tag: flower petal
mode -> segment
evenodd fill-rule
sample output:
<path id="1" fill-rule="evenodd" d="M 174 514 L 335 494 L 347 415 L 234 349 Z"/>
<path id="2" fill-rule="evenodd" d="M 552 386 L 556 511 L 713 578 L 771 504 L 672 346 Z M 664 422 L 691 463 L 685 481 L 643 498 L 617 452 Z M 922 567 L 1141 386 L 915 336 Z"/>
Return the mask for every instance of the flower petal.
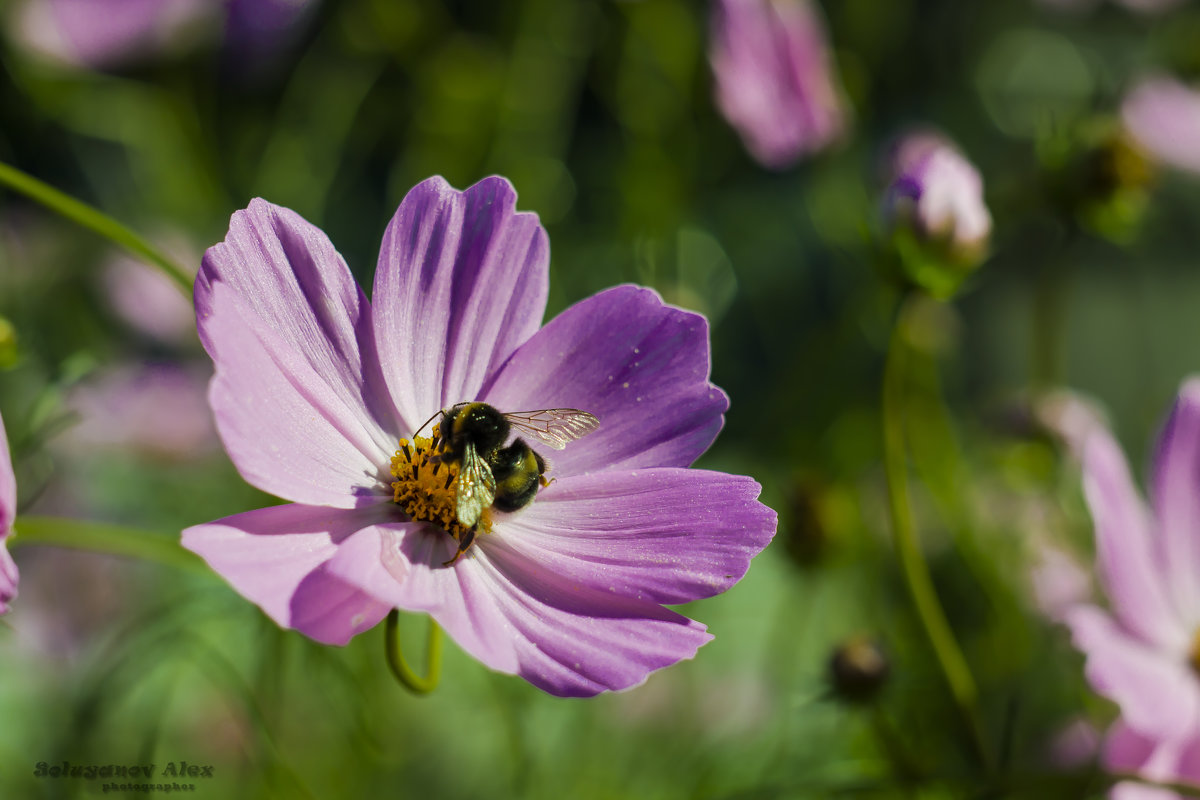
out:
<path id="1" fill-rule="evenodd" d="M 221 363 L 211 344 L 214 325 L 211 315 L 219 301 L 214 292 L 215 286 L 225 285 L 265 326 L 273 330 L 360 419 L 373 419 L 377 427 L 387 432 L 388 449 L 393 446 L 400 428 L 387 395 L 376 350 L 370 308 L 344 261 L 324 233 L 292 211 L 255 198 L 247 208 L 233 214 L 226 240 L 208 249 L 195 283 L 197 324 L 202 341 L 220 370 Z"/>
<path id="2" fill-rule="evenodd" d="M 606 472 L 561 479 L 539 494 L 536 502 L 515 515 L 501 517 L 493 535 L 504 538 L 506 545 L 543 571 L 606 593 L 672 605 L 722 593 L 743 577 L 751 561 L 770 541 L 776 529 L 776 513 L 757 501 L 761 487 L 749 478 L 699 470 L 662 468 L 625 472 Z"/>
<path id="3" fill-rule="evenodd" d="M 656 291 L 625 285 L 599 293 L 568 308 L 539 331 L 514 354 L 483 398 L 503 411 L 565 407 L 578 408 L 596 415 L 601 427 L 549 458 L 553 476 L 563 477 L 595 470 L 667 466 L 686 467 L 708 448 L 722 426 L 729 399 L 709 381 L 709 348 L 707 323 L 703 316 L 664 304 Z"/>
<path id="4" fill-rule="evenodd" d="M 440 409 L 458 402 L 477 399 L 486 379 L 540 326 L 548 292 L 549 241 L 535 214 L 515 212 L 516 193 L 505 178 L 490 177 L 459 193 L 438 176 L 424 181 L 408 193 L 388 227 L 383 240 L 373 292 L 375 330 L 386 379 L 409 431 Z"/>
<path id="5" fill-rule="evenodd" d="M 6 614 L 10 609 L 9 603 L 17 597 L 19 576 L 17 567 L 2 540 L 0 540 L 0 614 Z"/>
<path id="6" fill-rule="evenodd" d="M 2 417 L 0 417 L 0 614 L 8 613 L 9 602 L 17 597 L 18 571 L 16 565 L 6 547 L 4 540 L 9 534 L 16 516 L 16 483 L 5 429 Z"/>
<path id="7" fill-rule="evenodd" d="M 1162 534 L 1159 542 L 1167 587 L 1185 620 L 1200 624 L 1200 572 L 1196 569 L 1200 562 L 1200 379 L 1191 379 L 1182 387 L 1170 417 L 1160 437 L 1154 463 L 1153 497 L 1155 510 Z"/>
<path id="8" fill-rule="evenodd" d="M 806 0 L 779 3 L 774 0 L 720 0 L 712 4 L 710 58 L 714 74 L 717 106 L 741 136 L 747 149 L 763 166 L 782 170 L 803 156 L 828 146 L 845 131 L 847 114 L 837 88 L 824 26 L 814 5 Z"/>
<path id="9" fill-rule="evenodd" d="M 1126 633 L 1110 616 L 1095 606 L 1080 605 L 1067 612 L 1065 621 L 1072 632 L 1075 645 L 1087 656 L 1086 677 L 1096 691 L 1117 703 L 1127 723 L 1140 734 L 1154 738 L 1178 737 L 1195 730 L 1200 721 L 1200 685 L 1182 657 L 1156 650 Z"/>
<path id="10" fill-rule="evenodd" d="M 11 528 L 16 515 L 16 482 L 5 428 L 2 417 L 0 417 L 0 540 L 7 536 Z"/>
<path id="11" fill-rule="evenodd" d="M 216 285 L 208 318 L 207 345 L 217 368 L 209 389 L 209 399 L 226 451 L 244 478 L 258 488 L 289 500 L 316 505 L 352 507 L 390 494 L 390 451 L 385 434 L 357 407 L 345 404 L 344 398 L 313 370 L 309 360 L 292 347 L 225 286 Z"/>
<path id="12" fill-rule="evenodd" d="M 1198 777 L 1187 762 L 1194 761 L 1197 744 L 1195 738 L 1190 741 L 1160 741 L 1140 735 L 1122 719 L 1118 719 L 1111 727 L 1104 744 L 1103 762 L 1107 770 L 1137 773 L 1155 781 L 1194 780 Z M 1179 800 L 1179 795 L 1173 792 L 1130 781 L 1115 784 L 1109 796 L 1111 800 Z"/>
<path id="13" fill-rule="evenodd" d="M 184 530 L 182 545 L 199 555 L 243 596 L 260 606 L 279 625 L 297 630 L 323 643 L 343 645 L 354 635 L 375 626 L 391 607 L 327 571 L 326 564 L 337 553 L 339 544 L 356 531 L 385 519 L 391 509 L 380 507 L 349 510 L 294 504 L 257 509 Z"/>
<path id="14" fill-rule="evenodd" d="M 1106 430 L 1097 428 L 1087 437 L 1082 454 L 1083 486 L 1095 529 L 1098 571 L 1116 615 L 1125 627 L 1152 643 L 1173 648 L 1186 648 L 1191 633 L 1181 623 L 1166 593 L 1163 566 L 1157 561 L 1149 516 L 1131 478 L 1125 459 L 1117 444 Z"/>
<path id="15" fill-rule="evenodd" d="M 541 569 L 497 536 L 488 536 L 452 567 L 440 566 L 454 553 L 453 541 L 442 532 L 408 527 L 402 534 L 382 526 L 372 531 L 361 531 L 345 543 L 358 551 L 341 553 L 330 564 L 332 574 L 358 582 L 385 602 L 407 609 L 428 612 L 466 652 L 494 670 L 519 675 L 537 687 L 557 696 L 590 696 L 603 691 L 625 689 L 642 682 L 653 671 L 694 655 L 697 649 L 711 638 L 703 626 L 653 603 L 595 590 Z M 378 559 L 383 546 L 382 569 L 369 564 L 370 558 Z"/>

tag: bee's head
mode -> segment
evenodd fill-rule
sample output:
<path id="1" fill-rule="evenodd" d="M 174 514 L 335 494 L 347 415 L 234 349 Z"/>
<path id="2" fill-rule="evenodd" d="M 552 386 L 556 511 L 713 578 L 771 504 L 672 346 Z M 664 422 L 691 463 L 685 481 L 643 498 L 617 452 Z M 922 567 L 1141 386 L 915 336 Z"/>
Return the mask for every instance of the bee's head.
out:
<path id="1" fill-rule="evenodd" d="M 508 421 L 496 408 L 485 403 L 475 402 L 456 405 L 447 415 L 450 429 L 449 433 L 450 439 L 456 448 L 462 446 L 467 441 L 472 441 L 479 452 L 486 453 L 502 445 L 507 438 L 510 428 Z"/>

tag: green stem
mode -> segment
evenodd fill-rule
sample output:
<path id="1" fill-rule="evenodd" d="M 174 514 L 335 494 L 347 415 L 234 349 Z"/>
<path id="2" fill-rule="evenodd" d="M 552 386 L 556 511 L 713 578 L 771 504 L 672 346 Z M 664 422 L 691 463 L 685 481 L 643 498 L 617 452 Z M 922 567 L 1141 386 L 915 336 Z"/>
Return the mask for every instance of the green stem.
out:
<path id="1" fill-rule="evenodd" d="M 889 508 L 895 545 L 905 582 L 919 620 L 926 634 L 956 704 L 968 729 L 973 746 L 982 764 L 990 771 L 991 761 L 978 711 L 978 689 L 936 594 L 931 576 L 918 543 L 908 490 L 907 461 L 903 413 L 907 345 L 904 340 L 904 326 L 909 304 L 908 300 L 901 302 L 890 340 L 883 383 L 882 404 L 885 470 L 889 499 Z"/>
<path id="2" fill-rule="evenodd" d="M 200 558 L 181 547 L 178 539 L 160 534 L 103 523 L 66 518 L 23 516 L 16 520 L 13 534 L 6 541 L 9 546 L 48 545 L 142 559 L 177 568 L 199 572 L 208 572 Z"/>
<path id="3" fill-rule="evenodd" d="M 73 222 L 94 232 L 121 246 L 163 272 L 190 298 L 192 291 L 193 280 L 188 273 L 148 242 L 130 229 L 96 209 L 7 164 L 0 162 L 0 184 L 23 194 Z"/>
<path id="4" fill-rule="evenodd" d="M 415 694 L 428 694 L 436 688 L 440 681 L 442 649 L 441 627 L 430 616 L 426 652 L 426 677 L 422 678 L 416 674 L 404 659 L 399 643 L 398 628 L 399 612 L 394 608 L 387 617 L 385 627 L 385 649 L 388 663 L 395 677 L 407 688 Z"/>

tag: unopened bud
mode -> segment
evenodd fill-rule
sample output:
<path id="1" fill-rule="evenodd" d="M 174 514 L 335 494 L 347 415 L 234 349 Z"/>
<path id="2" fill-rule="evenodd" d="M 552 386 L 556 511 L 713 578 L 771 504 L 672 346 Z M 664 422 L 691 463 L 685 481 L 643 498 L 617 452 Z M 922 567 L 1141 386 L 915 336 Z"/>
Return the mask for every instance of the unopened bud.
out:
<path id="1" fill-rule="evenodd" d="M 847 640 L 835 650 L 829 664 L 831 683 L 836 696 L 850 703 L 867 703 L 874 699 L 886 683 L 890 669 L 888 660 L 878 642 L 869 637 L 860 635 Z"/>

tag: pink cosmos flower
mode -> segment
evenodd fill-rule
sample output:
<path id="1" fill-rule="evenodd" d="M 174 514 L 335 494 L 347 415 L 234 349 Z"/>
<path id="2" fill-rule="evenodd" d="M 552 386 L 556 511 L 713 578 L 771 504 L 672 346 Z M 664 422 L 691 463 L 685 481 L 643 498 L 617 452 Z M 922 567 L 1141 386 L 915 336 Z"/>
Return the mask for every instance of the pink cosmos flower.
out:
<path id="1" fill-rule="evenodd" d="M 1159 75 L 1143 79 L 1126 97 L 1122 104 L 1121 113 L 1124 125 L 1137 142 L 1155 158 L 1170 166 L 1200 175 L 1200 92 L 1171 77 Z"/>
<path id="2" fill-rule="evenodd" d="M 663 607 L 717 594 L 735 584 L 775 532 L 775 513 L 756 501 L 760 488 L 752 479 L 686 468 L 710 445 L 723 423 L 728 398 L 709 382 L 708 326 L 701 316 L 668 306 L 651 290 L 622 285 L 586 299 L 541 326 L 548 289 L 548 239 L 535 214 L 515 212 L 516 193 L 505 179 L 493 176 L 460 193 L 435 177 L 409 192 L 385 232 L 370 304 L 327 237 L 293 212 L 258 199 L 233 216 L 226 240 L 207 251 L 194 295 L 200 337 L 216 366 L 209 397 L 225 447 L 246 481 L 292 502 L 188 528 L 182 542 L 281 625 L 326 643 L 343 644 L 396 608 L 429 613 L 463 649 L 493 669 L 514 674 L 555 695 L 586 696 L 637 685 L 652 671 L 690 657 L 711 637 L 700 624 Z M 554 479 L 527 507 L 509 514 L 490 508 L 490 530 L 450 567 L 457 544 L 432 509 L 393 502 L 404 490 L 415 489 L 445 505 L 449 484 L 417 471 L 400 453 L 431 446 L 414 435 L 425 420 L 456 403 L 479 400 L 506 412 L 550 408 L 581 408 L 600 419 L 599 429 L 550 455 L 547 477 Z"/>
<path id="3" fill-rule="evenodd" d="M 1096 426 L 1083 445 L 1082 465 L 1085 495 L 1095 526 L 1098 574 L 1110 602 L 1110 610 L 1082 603 L 1063 614 L 1076 644 L 1087 656 L 1086 675 L 1093 688 L 1119 705 L 1121 717 L 1108 738 L 1105 759 L 1110 768 L 1136 769 L 1157 780 L 1200 774 L 1200 516 L 1200 378 L 1184 383 L 1156 449 L 1151 482 L 1152 511 L 1146 508 L 1135 487 L 1120 449 L 1106 429 Z M 1143 787 L 1121 786 L 1113 795 L 1122 798 L 1162 797 Z"/>
<path id="4" fill-rule="evenodd" d="M 810 154 L 825 148 L 842 136 L 847 124 L 847 115 L 837 83 L 819 10 L 808 0 L 717 0 L 712 7 L 710 58 L 714 74 L 716 101 L 723 115 L 739 133 L 752 156 L 767 168 L 781 169 Z"/>
<path id="5" fill-rule="evenodd" d="M 11 532 L 16 513 L 16 483 L 2 417 L 0 420 L 0 615 L 9 611 L 9 602 L 17 597 L 18 570 L 4 543 Z"/>

